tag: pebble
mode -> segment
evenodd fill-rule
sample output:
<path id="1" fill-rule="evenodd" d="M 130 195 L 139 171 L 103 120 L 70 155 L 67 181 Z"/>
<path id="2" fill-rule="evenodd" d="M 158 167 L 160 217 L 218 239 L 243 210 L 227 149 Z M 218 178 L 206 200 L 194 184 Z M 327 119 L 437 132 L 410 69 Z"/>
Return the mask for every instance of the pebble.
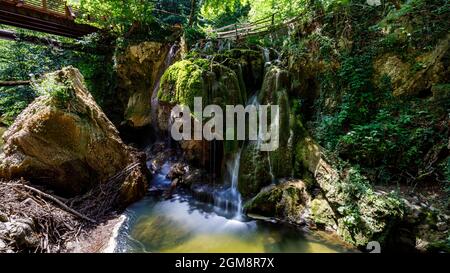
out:
<path id="1" fill-rule="evenodd" d="M 0 213 L 0 222 L 7 222 L 9 221 L 8 217 L 5 213 L 1 212 Z"/>
<path id="2" fill-rule="evenodd" d="M 0 240 L 0 250 L 5 249 L 6 249 L 7 245 L 1 238 Z"/>
<path id="3" fill-rule="evenodd" d="M 446 223 L 444 222 L 438 222 L 436 225 L 436 226 L 439 232 L 440 231 L 444 231 L 448 229 L 448 227 Z"/>

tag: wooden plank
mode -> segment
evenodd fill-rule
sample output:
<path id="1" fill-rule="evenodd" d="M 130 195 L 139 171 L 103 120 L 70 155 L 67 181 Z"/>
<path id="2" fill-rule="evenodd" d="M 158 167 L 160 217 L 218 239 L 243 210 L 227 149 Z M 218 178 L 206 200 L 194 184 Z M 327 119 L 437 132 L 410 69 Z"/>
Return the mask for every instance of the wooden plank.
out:
<path id="1" fill-rule="evenodd" d="M 18 7 L 9 1 L 0 0 L 1 3 L 0 8 L 0 23 L 1 23 L 27 29 L 44 32 L 57 35 L 75 38 L 83 36 L 90 33 L 98 31 L 97 28 L 87 25 L 77 24 L 71 19 L 67 18 L 65 14 L 56 14 L 52 12 L 43 12 L 37 8 L 31 8 L 25 5 Z"/>

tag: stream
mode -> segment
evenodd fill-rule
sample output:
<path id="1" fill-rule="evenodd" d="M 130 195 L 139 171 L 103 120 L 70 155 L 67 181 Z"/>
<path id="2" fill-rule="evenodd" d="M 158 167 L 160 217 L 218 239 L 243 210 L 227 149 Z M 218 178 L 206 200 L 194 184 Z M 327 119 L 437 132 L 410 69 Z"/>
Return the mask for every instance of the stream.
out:
<path id="1" fill-rule="evenodd" d="M 151 183 L 149 192 L 145 198 L 129 207 L 125 213 L 126 219 L 120 228 L 116 241 L 115 252 L 171 252 L 184 253 L 188 252 L 215 253 L 258 253 L 291 252 L 302 253 L 345 252 L 349 251 L 337 243 L 326 242 L 307 232 L 268 220 L 255 220 L 240 214 L 240 205 L 236 206 L 235 212 L 230 214 L 228 206 L 223 208 L 213 204 L 201 202 L 192 197 L 189 193 L 179 190 L 168 199 L 164 198 L 159 194 L 154 193 L 170 187 L 171 182 L 166 176 L 170 168 L 170 163 L 165 163 L 159 172 L 155 174 Z M 223 196 L 229 196 L 231 203 L 238 198 L 232 186 Z"/>

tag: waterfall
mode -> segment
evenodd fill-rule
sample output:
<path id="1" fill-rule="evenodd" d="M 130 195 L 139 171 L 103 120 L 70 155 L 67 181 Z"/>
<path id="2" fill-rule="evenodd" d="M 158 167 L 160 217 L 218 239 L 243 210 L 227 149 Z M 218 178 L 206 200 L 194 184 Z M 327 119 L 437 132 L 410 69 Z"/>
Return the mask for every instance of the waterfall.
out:
<path id="1" fill-rule="evenodd" d="M 240 163 L 242 148 L 239 148 L 239 150 L 233 157 L 230 161 L 231 164 L 227 164 L 227 171 L 231 177 L 231 199 L 236 205 L 235 217 L 238 218 L 241 216 L 242 212 L 242 201 L 241 196 L 238 189 L 238 182 Z"/>
<path id="2" fill-rule="evenodd" d="M 269 63 L 270 65 L 270 52 L 268 48 L 262 48 L 263 53 L 264 63 L 267 64 Z"/>
<path id="3" fill-rule="evenodd" d="M 174 43 L 170 48 L 164 60 L 164 65 L 163 63 L 162 69 L 159 70 L 158 73 L 156 80 L 154 84 L 151 99 L 151 106 L 153 126 L 156 130 L 158 128 L 157 123 L 156 125 L 157 117 L 157 112 L 159 105 L 158 97 L 157 96 L 160 85 L 160 81 L 164 73 L 169 67 L 171 65 L 172 65 L 179 50 L 180 49 L 178 43 Z"/>
<path id="4" fill-rule="evenodd" d="M 225 181 L 231 183 L 224 191 L 223 189 L 219 190 L 214 193 L 214 204 L 215 208 L 219 209 L 219 213 L 225 213 L 229 217 L 236 219 L 240 219 L 242 216 L 242 201 L 241 196 L 238 189 L 238 183 L 240 163 L 242 148 L 238 148 L 240 149 L 226 162 L 226 172 Z"/>
<path id="5" fill-rule="evenodd" d="M 258 136 L 256 141 L 257 149 L 259 150 L 261 146 L 262 142 L 262 134 L 263 134 L 261 126 L 258 126 Z M 271 176 L 271 180 L 273 184 L 274 182 L 275 184 L 276 180 L 272 170 L 272 165 L 269 152 L 267 152 L 268 161 L 269 165 L 269 172 Z M 249 101 L 249 104 L 254 105 L 258 110 L 259 106 L 259 103 L 257 97 L 257 95 L 256 94 L 252 96 Z"/>

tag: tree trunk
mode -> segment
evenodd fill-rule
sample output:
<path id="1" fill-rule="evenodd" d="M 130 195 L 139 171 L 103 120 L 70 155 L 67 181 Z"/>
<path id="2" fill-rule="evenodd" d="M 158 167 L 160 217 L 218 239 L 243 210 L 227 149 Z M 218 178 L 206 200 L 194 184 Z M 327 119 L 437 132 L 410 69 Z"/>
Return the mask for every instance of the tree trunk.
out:
<path id="1" fill-rule="evenodd" d="M 30 83 L 30 81 L 21 80 L 19 81 L 0 81 L 0 86 L 12 86 L 29 85 Z"/>
<path id="2" fill-rule="evenodd" d="M 111 51 L 108 47 L 100 45 L 96 47 L 86 46 L 79 44 L 64 43 L 56 40 L 47 38 L 41 37 L 25 34 L 19 34 L 13 31 L 8 30 L 4 30 L 0 29 L 0 39 L 21 42 L 44 46 L 49 46 L 61 49 L 89 53 L 91 54 L 104 55 Z"/>
<path id="3" fill-rule="evenodd" d="M 190 13 L 188 26 L 191 27 L 193 25 L 196 18 L 196 12 L 197 0 L 191 0 L 191 9 Z"/>

